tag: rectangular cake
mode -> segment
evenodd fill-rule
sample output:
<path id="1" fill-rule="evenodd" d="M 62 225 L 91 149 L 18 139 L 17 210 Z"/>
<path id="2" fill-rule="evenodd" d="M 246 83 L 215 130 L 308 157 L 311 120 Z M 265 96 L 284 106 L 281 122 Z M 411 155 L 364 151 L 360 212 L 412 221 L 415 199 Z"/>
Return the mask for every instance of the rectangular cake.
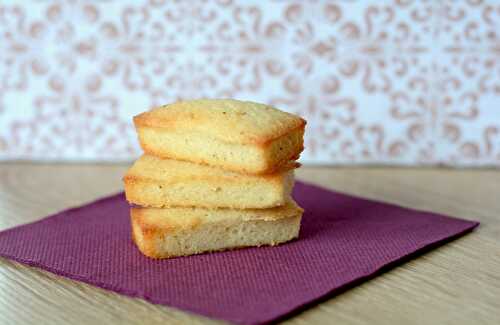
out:
<path id="1" fill-rule="evenodd" d="M 165 258 L 190 255 L 206 252 L 253 246 L 276 245 L 298 237 L 303 210 L 292 201 L 283 206 L 269 209 L 252 209 L 244 210 L 222 209 L 187 208 L 163 208 L 165 209 L 136 207 L 131 207 L 131 219 L 133 239 L 139 249 L 144 255 L 154 258 Z"/>
<path id="2" fill-rule="evenodd" d="M 171 207 L 175 206 L 186 207 L 194 206 L 205 207 L 222 207 L 242 209 L 253 208 L 268 208 L 283 205 L 289 199 L 294 181 L 293 169 L 296 165 L 291 163 L 272 174 L 258 175 L 243 174 L 189 162 L 169 159 L 163 159 L 149 155 L 144 155 L 133 164 L 124 177 L 125 191 L 127 200 L 134 204 L 149 207 Z"/>
<path id="3" fill-rule="evenodd" d="M 257 174 L 271 173 L 290 161 L 298 158 L 303 149 L 303 137 L 306 122 L 302 118 L 267 105 L 251 102 L 228 99 L 201 100 L 183 101 L 159 107 L 134 117 L 134 123 L 138 133 L 139 141 L 145 153 L 171 159 L 182 160 L 211 165 L 238 172 Z"/>

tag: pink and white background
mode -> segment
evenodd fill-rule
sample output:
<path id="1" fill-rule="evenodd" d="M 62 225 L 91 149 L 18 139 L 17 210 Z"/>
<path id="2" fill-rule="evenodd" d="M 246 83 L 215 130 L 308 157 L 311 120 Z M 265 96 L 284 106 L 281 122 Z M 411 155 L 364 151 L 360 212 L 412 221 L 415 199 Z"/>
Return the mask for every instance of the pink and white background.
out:
<path id="1" fill-rule="evenodd" d="M 0 159 L 116 161 L 136 158 L 140 153 L 131 121 L 132 116 L 153 106 L 181 99 L 204 97 L 231 97 L 269 103 L 304 116 L 308 121 L 305 152 L 301 160 L 305 163 L 338 164 L 366 163 L 415 164 L 444 164 L 458 166 L 500 165 L 500 0 L 445 0 L 233 1 L 229 0 L 209 1 L 112 0 L 106 1 L 0 1 Z"/>

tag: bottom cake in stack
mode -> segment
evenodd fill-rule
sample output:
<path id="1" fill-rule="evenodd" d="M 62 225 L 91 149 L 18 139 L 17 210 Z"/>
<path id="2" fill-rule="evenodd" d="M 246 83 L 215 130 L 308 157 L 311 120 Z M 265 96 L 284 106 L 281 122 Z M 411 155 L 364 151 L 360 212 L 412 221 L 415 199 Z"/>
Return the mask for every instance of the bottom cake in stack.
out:
<path id="1" fill-rule="evenodd" d="M 227 209 L 185 208 L 149 208 L 135 207 L 131 208 L 131 217 L 133 238 L 136 244 L 144 255 L 155 258 L 163 258 L 196 254 L 204 252 L 221 250 L 251 246 L 274 245 L 285 242 L 298 237 L 301 218 L 303 210 L 291 201 L 284 206 L 267 209 L 247 209 L 243 210 Z"/>

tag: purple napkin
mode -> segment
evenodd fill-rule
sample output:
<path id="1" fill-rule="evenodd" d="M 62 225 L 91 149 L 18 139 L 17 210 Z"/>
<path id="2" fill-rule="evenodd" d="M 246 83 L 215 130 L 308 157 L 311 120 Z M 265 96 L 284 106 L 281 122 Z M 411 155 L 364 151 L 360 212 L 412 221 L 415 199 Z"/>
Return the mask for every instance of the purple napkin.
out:
<path id="1" fill-rule="evenodd" d="M 243 324 L 261 324 L 285 318 L 322 298 L 333 295 L 419 253 L 472 230 L 478 223 L 400 207 L 341 194 L 298 182 L 293 195 L 305 210 L 299 240 L 281 246 L 245 249 L 165 260 L 154 260 L 144 257 L 135 247 L 130 238 L 129 207 L 122 194 L 114 195 L 80 207 L 67 210 L 36 222 L 0 232 L 0 256 L 47 270 L 54 273 L 133 297 L 139 297 L 156 304 L 163 304 L 211 317 Z"/>

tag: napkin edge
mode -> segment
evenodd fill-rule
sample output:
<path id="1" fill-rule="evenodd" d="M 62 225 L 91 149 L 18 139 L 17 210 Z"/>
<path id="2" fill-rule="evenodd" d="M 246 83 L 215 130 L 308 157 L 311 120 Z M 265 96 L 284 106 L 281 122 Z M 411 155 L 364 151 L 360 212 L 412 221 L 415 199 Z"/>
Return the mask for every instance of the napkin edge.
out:
<path id="1" fill-rule="evenodd" d="M 446 235 L 434 241 L 426 243 L 414 251 L 402 256 L 394 258 L 389 262 L 378 266 L 374 271 L 366 273 L 349 282 L 347 282 L 341 286 L 328 291 L 314 299 L 313 299 L 302 304 L 298 304 L 280 316 L 272 319 L 261 322 L 249 323 L 243 323 L 246 325 L 261 325 L 272 324 L 284 321 L 293 317 L 313 307 L 355 287 L 379 276 L 393 269 L 445 245 L 473 232 L 481 223 L 477 221 L 471 221 L 463 219 L 451 218 L 453 219 L 462 221 L 467 224 L 462 230 L 451 235 Z"/>

